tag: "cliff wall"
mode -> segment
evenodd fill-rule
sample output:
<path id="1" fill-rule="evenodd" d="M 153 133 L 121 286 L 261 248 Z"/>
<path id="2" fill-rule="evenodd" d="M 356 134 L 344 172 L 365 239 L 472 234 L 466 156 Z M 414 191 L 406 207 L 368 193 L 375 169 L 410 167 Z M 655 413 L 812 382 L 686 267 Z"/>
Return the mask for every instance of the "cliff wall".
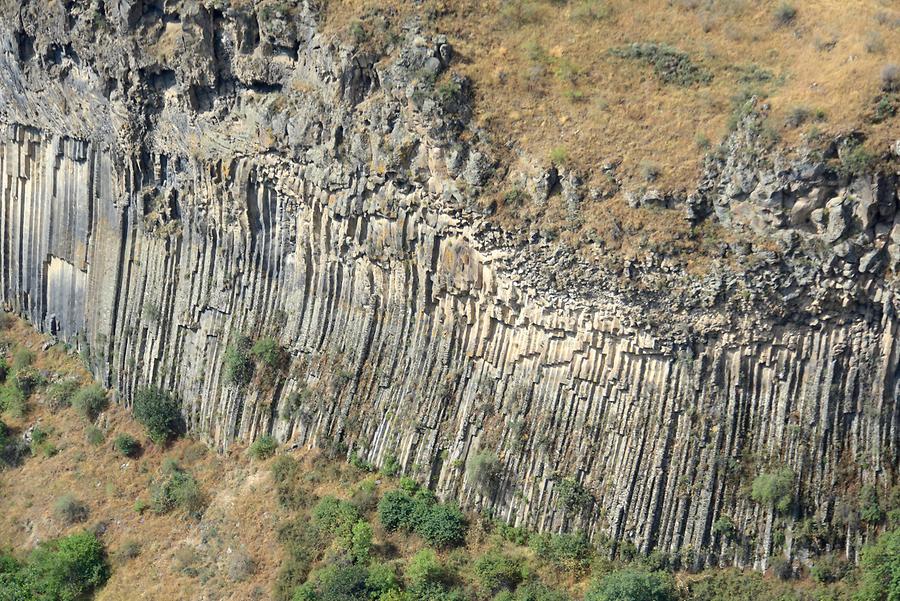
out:
<path id="1" fill-rule="evenodd" d="M 137 388 L 155 383 L 179 394 L 190 430 L 220 446 L 270 433 L 286 443 L 332 449 L 380 465 L 390 456 L 441 494 L 514 523 L 541 530 L 584 529 L 597 539 L 634 542 L 640 550 L 679 554 L 686 563 L 762 563 L 773 554 L 844 549 L 852 556 L 870 531 L 854 517 L 858 487 L 894 485 L 900 456 L 900 380 L 896 286 L 888 280 L 895 247 L 896 176 L 877 174 L 843 180 L 817 169 L 784 171 L 735 159 L 753 141 L 734 136 L 733 156 L 711 171 L 688 209 L 788 237 L 825 241 L 824 255 L 754 253 L 751 267 L 694 277 L 654 259 L 616 273 L 585 263 L 554 243 L 492 228 L 475 203 L 495 164 L 469 121 L 464 81 L 448 99 L 426 94 L 415 73 L 443 70 L 453 57 L 446 39 L 422 37 L 412 26 L 393 59 L 379 63 L 323 38 L 309 6 L 288 18 L 186 3 L 80 4 L 38 16 L 33 5 L 4 8 L 0 156 L 0 288 L 5 305 L 83 353 L 94 374 L 128 403 Z M 285 371 L 242 388 L 226 384 L 224 353 L 240 336 L 273 337 L 290 353 Z M 786 467 L 793 471 L 793 504 L 786 516 L 750 499 L 748 484 L 757 474 Z M 806 202 L 806 217 L 779 230 L 778 215 L 795 217 Z M 540 174 L 526 185 L 538 189 L 548 176 Z M 725 517 L 734 529 L 714 528 Z M 733 173 L 753 173 L 749 183 Z"/>

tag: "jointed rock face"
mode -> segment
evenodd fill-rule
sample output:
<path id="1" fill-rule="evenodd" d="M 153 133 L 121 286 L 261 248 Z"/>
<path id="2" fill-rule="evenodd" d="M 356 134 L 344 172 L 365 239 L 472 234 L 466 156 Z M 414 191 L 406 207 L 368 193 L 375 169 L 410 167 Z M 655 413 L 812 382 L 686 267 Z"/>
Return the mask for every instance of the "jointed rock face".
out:
<path id="1" fill-rule="evenodd" d="M 772 554 L 776 511 L 749 498 L 749 482 L 759 473 L 789 467 L 794 474 L 792 515 L 828 530 L 827 544 L 801 538 L 795 521 L 787 520 L 787 548 L 796 553 L 838 543 L 854 554 L 867 529 L 844 515 L 860 485 L 893 485 L 900 459 L 900 383 L 896 285 L 884 282 L 900 257 L 896 175 L 837 176 L 816 163 L 750 160 L 754 137 L 740 130 L 685 207 L 690 219 L 711 218 L 773 233 L 786 252 L 753 254 L 741 270 L 722 269 L 699 280 L 652 258 L 619 273 L 588 265 L 560 247 L 489 228 L 473 201 L 493 176 L 489 147 L 469 125 L 467 82 L 430 96 L 417 78 L 444 70 L 454 57 L 447 40 L 422 37 L 411 26 L 394 58 L 380 61 L 334 44 L 317 31 L 314 11 L 207 7 L 191 2 L 107 3 L 4 3 L 0 63 L 0 223 L 3 303 L 83 352 L 96 376 L 128 401 L 137 388 L 155 383 L 179 394 L 190 429 L 221 446 L 269 433 L 286 442 L 344 450 L 378 466 L 389 456 L 447 497 L 537 530 L 577 529 L 634 543 L 643 551 L 679 552 L 693 562 L 760 563 Z M 291 355 L 284 373 L 241 389 L 226 383 L 223 372 L 225 350 L 241 336 L 274 336 Z M 522 179 L 537 197 L 548 180 L 577 199 L 577 180 L 554 171 Z M 472 458 L 487 453 L 500 464 L 495 475 L 475 480 Z M 734 529 L 713 528 L 726 516 Z"/>

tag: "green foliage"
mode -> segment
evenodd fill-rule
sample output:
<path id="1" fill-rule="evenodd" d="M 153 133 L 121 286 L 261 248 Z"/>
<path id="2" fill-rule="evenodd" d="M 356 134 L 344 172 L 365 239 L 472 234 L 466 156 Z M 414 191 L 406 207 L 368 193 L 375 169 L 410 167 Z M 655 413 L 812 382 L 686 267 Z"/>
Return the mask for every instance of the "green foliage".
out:
<path id="1" fill-rule="evenodd" d="M 265 337 L 260 339 L 254 344 L 250 350 L 250 355 L 267 369 L 273 372 L 278 371 L 286 367 L 289 361 L 290 357 L 284 348 L 272 337 Z"/>
<path id="2" fill-rule="evenodd" d="M 484 451 L 474 455 L 470 460 L 466 469 L 468 478 L 482 494 L 490 494 L 493 490 L 500 476 L 501 466 L 499 459 L 492 453 Z"/>
<path id="3" fill-rule="evenodd" d="M 92 533 L 85 532 L 40 544 L 31 554 L 26 562 L 21 562 L 10 556 L 0 555 L 0 601 L 82 601 L 90 597 L 92 592 L 105 583 L 109 575 L 109 568 L 103 546 Z"/>
<path id="4" fill-rule="evenodd" d="M 445 577 L 445 571 L 438 559 L 434 551 L 430 549 L 422 549 L 411 557 L 406 566 L 405 575 L 407 579 L 413 588 L 422 588 L 430 584 L 440 583 Z"/>
<path id="5" fill-rule="evenodd" d="M 255 366 L 251 356 L 251 342 L 249 338 L 245 336 L 239 336 L 231 347 L 230 345 L 226 350 L 224 358 L 224 375 L 226 383 L 230 384 L 239 388 L 245 386 L 250 383 L 255 370 Z"/>
<path id="6" fill-rule="evenodd" d="M 590 507 L 594 502 L 593 496 L 586 490 L 582 484 L 573 478 L 564 478 L 557 481 L 555 487 L 557 495 L 557 506 L 572 511 L 579 511 Z"/>
<path id="7" fill-rule="evenodd" d="M 751 487 L 751 498 L 760 504 L 773 506 L 779 512 L 783 513 L 789 510 L 793 502 L 793 488 L 795 476 L 792 470 L 788 468 L 783 468 L 773 472 L 768 472 L 758 475 L 754 480 Z"/>
<path id="8" fill-rule="evenodd" d="M 193 476 L 184 470 L 174 462 L 168 462 L 163 464 L 163 475 L 151 485 L 150 496 L 150 506 L 156 514 L 165 514 L 177 507 L 190 514 L 196 516 L 201 513 L 205 505 L 205 498 Z"/>
<path id="9" fill-rule="evenodd" d="M 386 477 L 394 477 L 400 470 L 400 464 L 396 456 L 392 454 L 389 454 L 385 456 L 381 471 Z"/>
<path id="10" fill-rule="evenodd" d="M 373 531 L 371 526 L 363 520 L 359 520 L 352 528 L 351 535 L 351 541 L 349 553 L 355 562 L 363 564 L 368 562 L 373 545 Z"/>
<path id="11" fill-rule="evenodd" d="M 636 569 L 624 569 L 614 571 L 594 582 L 589 589 L 585 597 L 585 601 L 675 601 L 674 585 L 670 576 L 664 573 L 647 571 Z"/>
<path id="12" fill-rule="evenodd" d="M 105 439 L 105 435 L 103 430 L 93 425 L 89 425 L 86 430 L 86 439 L 89 444 L 93 446 L 98 446 L 102 445 Z"/>
<path id="13" fill-rule="evenodd" d="M 41 374 L 32 368 L 28 367 L 23 367 L 15 372 L 12 383 L 26 399 L 27 399 L 36 388 L 45 384 L 45 379 Z"/>
<path id="14" fill-rule="evenodd" d="M 27 413 L 27 404 L 26 397 L 13 380 L 9 381 L 0 388 L 0 411 L 6 413 L 12 417 L 20 419 Z"/>
<path id="15" fill-rule="evenodd" d="M 529 545 L 539 558 L 552 562 L 564 570 L 578 573 L 584 571 L 588 566 L 593 550 L 586 536 L 582 533 L 573 533 L 555 534 L 544 533 L 532 535 L 529 541 Z"/>
<path id="16" fill-rule="evenodd" d="M 93 421 L 107 407 L 108 403 L 106 392 L 101 386 L 95 384 L 81 388 L 71 399 L 71 404 L 78 414 L 88 421 Z"/>
<path id="17" fill-rule="evenodd" d="M 843 174 L 849 176 L 857 175 L 865 173 L 870 170 L 878 158 L 872 153 L 862 144 L 852 144 L 839 154 L 840 162 L 838 170 Z"/>
<path id="18" fill-rule="evenodd" d="M 54 456 L 57 452 L 57 448 L 50 441 L 50 437 L 52 433 L 52 429 L 45 429 L 38 426 L 36 426 L 32 429 L 31 436 L 30 450 L 33 457 L 41 454 L 47 457 Z"/>
<path id="19" fill-rule="evenodd" d="M 689 55 L 665 44 L 649 43 L 633 43 L 626 46 L 613 49 L 609 52 L 618 57 L 639 60 L 652 66 L 658 78 L 665 83 L 686 86 L 708 83 L 712 80 L 712 75 L 709 71 L 694 64 Z"/>
<path id="20" fill-rule="evenodd" d="M 338 549 L 345 550 L 350 550 L 353 539 L 353 528 L 361 517 L 356 507 L 348 502 L 331 496 L 327 496 L 322 498 L 312 511 L 312 523 L 320 532 L 325 533 L 333 539 Z"/>
<path id="21" fill-rule="evenodd" d="M 826 555 L 816 559 L 810 570 L 810 575 L 814 581 L 825 584 L 835 583 L 841 580 L 852 571 L 852 565 L 846 560 L 840 557 L 833 555 Z"/>
<path id="22" fill-rule="evenodd" d="M 431 503 L 424 512 L 417 511 L 417 520 L 415 526 L 416 533 L 423 537 L 428 543 L 434 546 L 444 548 L 457 546 L 463 544 L 467 528 L 464 515 L 457 507 L 443 504 Z"/>
<path id="23" fill-rule="evenodd" d="M 79 383 L 74 380 L 61 380 L 49 386 L 45 395 L 45 399 L 51 410 L 56 411 L 67 407 L 71 405 L 72 398 L 79 389 Z"/>
<path id="24" fill-rule="evenodd" d="M 260 460 L 267 459 L 273 456 L 278 448 L 278 444 L 275 438 L 270 435 L 263 435 L 253 442 L 249 447 L 248 452 L 252 458 Z"/>
<path id="25" fill-rule="evenodd" d="M 712 528 L 712 533 L 720 535 L 727 540 L 732 538 L 734 536 L 736 529 L 734 524 L 731 518 L 727 516 L 722 516 L 713 523 Z"/>
<path id="26" fill-rule="evenodd" d="M 491 594 L 495 594 L 504 589 L 514 589 L 523 579 L 521 562 L 497 552 L 490 552 L 476 559 L 473 568 L 473 572 L 481 589 Z"/>
<path id="27" fill-rule="evenodd" d="M 416 508 L 416 504 L 413 498 L 406 492 L 402 490 L 396 490 L 385 493 L 378 505 L 378 514 L 381 525 L 389 532 L 401 529 L 411 530 L 415 527 L 414 518 Z"/>
<path id="28" fill-rule="evenodd" d="M 884 519 L 885 515 L 880 506 L 879 501 L 877 488 L 871 485 L 864 485 L 860 491 L 859 500 L 859 507 L 860 519 L 865 523 L 871 525 L 878 525 Z"/>
<path id="29" fill-rule="evenodd" d="M 9 372 L 9 366 L 4 357 L 0 357 L 0 383 L 5 383 L 6 379 Z"/>
<path id="30" fill-rule="evenodd" d="M 552 163 L 556 165 L 563 165 L 567 163 L 569 157 L 568 152 L 566 148 L 561 146 L 553 148 L 550 152 L 549 158 Z"/>
<path id="31" fill-rule="evenodd" d="M 151 440 L 161 445 L 181 432 L 182 420 L 178 401 L 170 394 L 158 388 L 153 387 L 138 390 L 135 395 L 133 410 L 135 419 L 145 427 Z"/>
<path id="32" fill-rule="evenodd" d="M 874 544 L 868 546 L 863 549 L 860 563 L 862 574 L 860 585 L 856 595 L 856 601 L 895 601 L 900 600 L 900 530 L 891 530 L 883 533 Z"/>
<path id="33" fill-rule="evenodd" d="M 19 345 L 14 351 L 12 355 L 12 366 L 15 371 L 18 371 L 30 366 L 34 362 L 35 356 L 33 352 L 26 348 Z"/>
<path id="34" fill-rule="evenodd" d="M 138 455 L 140 451 L 140 442 L 132 436 L 128 434 L 118 434 L 113 441 L 113 447 L 118 454 L 127 457 L 134 457 Z"/>

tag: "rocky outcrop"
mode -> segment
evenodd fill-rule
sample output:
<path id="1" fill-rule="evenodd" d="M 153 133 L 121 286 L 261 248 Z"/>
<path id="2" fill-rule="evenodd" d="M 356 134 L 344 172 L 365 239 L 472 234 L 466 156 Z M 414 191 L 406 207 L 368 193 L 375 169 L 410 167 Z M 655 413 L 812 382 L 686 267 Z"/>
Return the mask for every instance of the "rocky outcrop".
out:
<path id="1" fill-rule="evenodd" d="M 450 77 L 433 84 L 453 58 L 447 39 L 422 37 L 412 25 L 387 59 L 339 45 L 317 32 L 315 11 L 304 5 L 225 10 L 190 2 L 122 2 L 4 8 L 0 71 L 3 130 L 0 160 L 0 287 L 6 305 L 83 353 L 94 374 L 129 402 L 137 388 L 157 384 L 180 395 L 189 429 L 222 447 L 269 432 L 288 444 L 325 447 L 379 465 L 389 457 L 445 495 L 515 523 L 542 530 L 586 529 L 593 537 L 679 555 L 685 563 L 762 563 L 774 553 L 843 548 L 852 555 L 869 531 L 852 516 L 859 485 L 891 486 L 900 460 L 900 380 L 896 286 L 884 281 L 895 240 L 896 180 L 884 175 L 831 180 L 825 168 L 768 178 L 771 165 L 741 162 L 738 146 L 708 176 L 689 205 L 692 213 L 782 234 L 784 254 L 747 248 L 741 270 L 719 269 L 700 279 L 652 258 L 615 272 L 585 263 L 554 244 L 492 229 L 473 203 L 497 166 L 481 133 L 469 125 L 468 82 Z M 274 338 L 289 352 L 290 365 L 276 374 L 260 369 L 250 386 L 236 388 L 224 377 L 224 353 L 241 336 Z M 787 516 L 749 498 L 748 484 L 758 473 L 789 467 L 794 501 Z M 489 458 L 491 476 L 476 473 L 475 457 Z M 577 188 L 577 177 L 564 173 L 567 188 Z"/>

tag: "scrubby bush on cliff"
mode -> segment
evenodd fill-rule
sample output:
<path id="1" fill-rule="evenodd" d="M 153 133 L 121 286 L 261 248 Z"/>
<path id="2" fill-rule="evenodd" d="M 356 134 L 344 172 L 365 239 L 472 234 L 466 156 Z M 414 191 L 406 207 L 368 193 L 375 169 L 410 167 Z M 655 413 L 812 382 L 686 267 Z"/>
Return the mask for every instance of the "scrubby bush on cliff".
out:
<path id="1" fill-rule="evenodd" d="M 227 383 L 240 388 L 249 384 L 253 376 L 255 366 L 250 354 L 251 350 L 251 342 L 249 338 L 245 336 L 239 336 L 232 345 L 227 348 L 224 357 L 224 376 Z"/>
<path id="2" fill-rule="evenodd" d="M 179 404 L 171 394 L 154 387 L 138 390 L 135 395 L 133 410 L 135 419 L 145 427 L 152 441 L 161 444 L 181 433 L 182 429 L 182 421 Z"/>
<path id="3" fill-rule="evenodd" d="M 17 371 L 25 368 L 29 366 L 34 362 L 35 356 L 33 352 L 26 348 L 18 346 L 13 353 L 13 360 L 12 367 Z"/>
<path id="4" fill-rule="evenodd" d="M 72 398 L 71 403 L 73 408 L 85 419 L 92 422 L 107 407 L 108 403 L 106 392 L 101 386 L 95 384 L 81 388 Z"/>
<path id="5" fill-rule="evenodd" d="M 263 435 L 253 442 L 248 449 L 248 453 L 252 458 L 260 460 L 266 459 L 273 456 L 277 450 L 278 444 L 275 438 L 270 435 Z"/>
<path id="6" fill-rule="evenodd" d="M 470 460 L 466 469 L 468 478 L 472 483 L 481 493 L 486 495 L 492 492 L 499 478 L 501 467 L 499 459 L 492 453 L 484 451 L 474 455 Z"/>
<path id="7" fill-rule="evenodd" d="M 272 337 L 264 337 L 255 342 L 250 350 L 251 356 L 269 370 L 276 371 L 286 367 L 289 359 L 289 355 L 281 345 Z"/>
<path id="8" fill-rule="evenodd" d="M 493 595 L 504 589 L 514 589 L 523 579 L 521 562 L 493 550 L 476 559 L 473 566 L 473 573 L 481 589 L 486 593 Z"/>
<path id="9" fill-rule="evenodd" d="M 783 513 L 789 510 L 793 502 L 793 488 L 795 476 L 792 470 L 788 468 L 783 468 L 776 471 L 763 473 L 757 476 L 754 480 L 751 487 L 751 498 L 758 503 L 774 507 L 776 511 Z"/>
<path id="10" fill-rule="evenodd" d="M 615 571 L 599 579 L 592 584 L 585 597 L 585 601 L 672 601 L 676 598 L 674 584 L 671 577 L 667 574 L 636 569 L 624 569 Z"/>

